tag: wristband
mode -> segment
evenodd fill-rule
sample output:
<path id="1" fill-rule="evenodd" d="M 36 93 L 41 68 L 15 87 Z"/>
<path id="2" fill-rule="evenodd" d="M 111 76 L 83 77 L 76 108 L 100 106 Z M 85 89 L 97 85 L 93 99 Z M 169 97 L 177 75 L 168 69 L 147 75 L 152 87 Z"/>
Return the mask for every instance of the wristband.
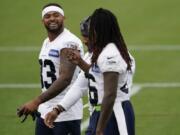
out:
<path id="1" fill-rule="evenodd" d="M 62 112 L 66 110 L 62 107 L 63 106 L 58 105 L 52 109 L 54 110 L 52 111 L 56 111 L 58 115 Z"/>

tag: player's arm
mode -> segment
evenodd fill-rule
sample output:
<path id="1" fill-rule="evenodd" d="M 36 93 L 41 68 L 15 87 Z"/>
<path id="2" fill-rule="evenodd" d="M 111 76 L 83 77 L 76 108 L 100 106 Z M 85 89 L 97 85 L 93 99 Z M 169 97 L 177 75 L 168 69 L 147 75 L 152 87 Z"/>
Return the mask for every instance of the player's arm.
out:
<path id="1" fill-rule="evenodd" d="M 81 72 L 78 76 L 78 77 L 75 82 L 74 82 L 72 86 L 68 91 L 64 97 L 52 111 L 47 113 L 45 117 L 45 120 L 44 121 L 47 127 L 48 126 L 50 128 L 54 127 L 53 123 L 59 114 L 64 111 L 67 110 L 75 104 L 82 96 L 86 94 L 87 96 L 88 88 L 88 81 L 85 77 L 83 72 Z"/>
<path id="2" fill-rule="evenodd" d="M 69 61 L 77 65 L 86 73 L 88 72 L 91 66 L 90 64 L 89 64 L 85 61 L 84 61 L 80 55 L 80 54 L 79 50 L 75 49 L 69 49 L 67 53 L 67 57 Z"/>
<path id="3" fill-rule="evenodd" d="M 45 102 L 53 98 L 63 91 L 71 82 L 75 69 L 76 66 L 72 63 L 68 61 L 66 56 L 67 52 L 68 49 L 66 48 L 62 50 L 61 49 L 60 58 L 61 58 L 60 67 L 59 78 L 55 81 L 53 83 L 47 90 L 33 100 L 32 100 L 29 102 L 28 102 L 21 107 L 20 108 L 18 112 L 18 116 L 21 117 L 22 115 L 26 115 L 35 111 L 41 103 Z"/>
<path id="4" fill-rule="evenodd" d="M 58 104 L 59 105 L 60 105 L 66 110 L 70 109 L 81 97 L 85 95 L 87 96 L 88 92 L 88 88 L 89 88 L 88 84 L 88 80 L 85 76 L 84 72 L 81 72 L 78 76 L 78 77 L 75 82 L 74 82 L 72 86 L 68 91 L 64 97 Z"/>
<path id="5" fill-rule="evenodd" d="M 48 101 L 48 100 L 53 98 L 63 91 L 71 82 L 74 72 L 76 67 L 75 64 L 72 63 L 68 61 L 66 56 L 68 48 L 66 48 L 62 50 L 60 54 L 61 61 L 60 64 L 59 78 L 55 81 L 53 83 L 48 89 L 48 90 L 41 94 L 38 98 L 39 98 L 41 103 Z"/>
<path id="6" fill-rule="evenodd" d="M 117 92 L 117 88 L 118 80 L 119 73 L 115 72 L 105 72 L 104 74 L 103 72 L 104 80 L 104 96 L 102 101 L 100 117 L 98 121 L 96 132 L 98 135 L 103 133 L 104 130 L 110 117 L 112 113 L 113 107 L 115 100 Z"/>

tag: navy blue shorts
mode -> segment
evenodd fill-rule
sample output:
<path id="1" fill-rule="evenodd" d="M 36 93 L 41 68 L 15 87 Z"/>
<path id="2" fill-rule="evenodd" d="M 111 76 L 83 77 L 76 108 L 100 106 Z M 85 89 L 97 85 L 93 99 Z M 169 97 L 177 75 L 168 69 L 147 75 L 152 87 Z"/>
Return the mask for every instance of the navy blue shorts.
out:
<path id="1" fill-rule="evenodd" d="M 37 118 L 36 123 L 35 131 L 35 135 L 80 135 L 81 133 L 80 129 L 81 121 L 81 120 L 66 121 L 64 122 L 55 122 L 54 125 L 56 127 L 52 128 L 48 128 L 44 123 L 44 120 L 41 118 Z"/>
<path id="2" fill-rule="evenodd" d="M 130 102 L 131 101 L 124 101 L 123 103 L 122 101 L 122 106 L 124 113 L 126 124 L 128 135 L 135 135 L 135 118 L 133 108 Z M 104 131 L 104 135 L 120 135 L 118 128 L 117 122 L 115 116 L 114 112 L 112 112 L 112 114 L 110 118 Z M 95 135 L 96 129 L 96 128 L 100 114 L 100 112 L 98 111 L 94 111 L 91 117 L 90 118 L 89 126 L 88 127 L 86 133 L 86 135 Z"/>

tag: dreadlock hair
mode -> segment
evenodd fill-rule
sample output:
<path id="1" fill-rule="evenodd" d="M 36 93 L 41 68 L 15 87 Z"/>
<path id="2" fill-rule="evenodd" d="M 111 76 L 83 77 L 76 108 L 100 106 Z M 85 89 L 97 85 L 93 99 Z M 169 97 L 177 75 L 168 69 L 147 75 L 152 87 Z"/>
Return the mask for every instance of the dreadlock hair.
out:
<path id="1" fill-rule="evenodd" d="M 63 9 L 62 6 L 56 3 L 49 3 L 45 5 L 44 5 L 42 9 L 46 9 L 44 8 L 51 6 L 55 6 L 60 8 Z"/>
<path id="2" fill-rule="evenodd" d="M 109 43 L 114 43 L 120 52 L 121 55 L 127 64 L 127 70 L 131 70 L 131 59 L 128 52 L 127 48 L 122 35 L 116 18 L 112 12 L 106 9 L 100 8 L 95 10 L 91 17 L 89 32 L 89 34 L 90 44 L 92 45 L 93 55 L 91 61 L 96 64 L 97 62 L 98 57 L 104 47 Z"/>

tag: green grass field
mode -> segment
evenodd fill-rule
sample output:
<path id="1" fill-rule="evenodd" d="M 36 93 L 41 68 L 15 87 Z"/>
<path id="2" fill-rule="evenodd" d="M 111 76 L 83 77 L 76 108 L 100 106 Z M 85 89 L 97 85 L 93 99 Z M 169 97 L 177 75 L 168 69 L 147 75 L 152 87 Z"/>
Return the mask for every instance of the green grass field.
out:
<path id="1" fill-rule="evenodd" d="M 107 8 L 114 12 L 117 17 L 126 42 L 130 48 L 130 52 L 135 56 L 137 67 L 134 82 L 139 88 L 139 91 L 132 98 L 132 102 L 134 106 L 136 117 L 136 135 L 180 135 L 180 109 L 179 105 L 180 89 L 180 37 L 179 39 L 180 31 L 179 27 L 180 21 L 178 14 L 180 11 L 180 1 L 178 0 L 165 1 L 161 0 L 153 0 L 149 1 L 139 0 L 134 1 L 130 0 L 123 1 L 119 0 L 93 0 L 89 1 L 75 0 L 47 1 L 49 0 L 39 1 L 33 0 L 29 1 L 17 0 L 18 1 L 6 0 L 2 0 L 0 6 L 0 16 L 1 20 L 0 23 L 1 28 L 0 41 L 0 106 L 0 135 L 10 135 L 14 134 L 21 135 L 34 135 L 34 124 L 29 117 L 25 124 L 21 124 L 19 119 L 16 115 L 16 108 L 23 103 L 37 96 L 41 92 L 37 85 L 35 88 L 17 88 L 17 84 L 40 84 L 39 75 L 38 54 L 43 40 L 46 36 L 46 32 L 41 23 L 41 9 L 44 4 L 48 2 L 58 2 L 64 7 L 66 19 L 66 26 L 74 33 L 80 37 L 79 26 L 79 22 L 85 17 L 92 13 L 95 8 L 102 7 Z M 84 112 L 84 122 L 88 116 L 87 107 Z M 84 101 L 87 102 L 87 98 L 85 96 Z M 14 84 L 11 89 L 10 84 Z"/>

